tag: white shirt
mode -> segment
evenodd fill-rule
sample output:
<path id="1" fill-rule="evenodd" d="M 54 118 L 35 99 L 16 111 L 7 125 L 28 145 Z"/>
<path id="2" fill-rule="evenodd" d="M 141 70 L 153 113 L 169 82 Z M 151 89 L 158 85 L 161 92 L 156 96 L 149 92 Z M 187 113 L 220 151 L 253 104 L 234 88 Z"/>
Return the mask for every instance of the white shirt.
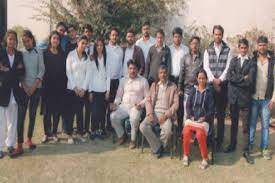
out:
<path id="1" fill-rule="evenodd" d="M 143 38 L 143 37 L 138 40 L 137 39 L 136 45 L 140 47 L 142 49 L 144 56 L 146 62 L 148 54 L 148 53 L 151 46 L 152 46 L 156 43 L 156 39 L 150 36 L 149 40 L 146 40 L 146 42 Z"/>
<path id="2" fill-rule="evenodd" d="M 88 65 L 90 61 L 89 57 L 85 58 L 84 55 L 80 60 L 79 58 L 76 49 L 75 49 L 69 53 L 67 57 L 66 64 L 66 74 L 68 79 L 67 88 L 67 89 L 72 90 L 76 89 L 74 88 L 80 89 L 87 90 L 88 86 L 89 79 L 88 74 Z"/>
<path id="3" fill-rule="evenodd" d="M 123 76 L 126 77 L 128 76 L 128 69 L 127 62 L 131 59 L 133 58 L 134 48 L 134 46 L 130 47 L 127 47 L 125 51 L 125 54 L 123 68 Z"/>
<path id="4" fill-rule="evenodd" d="M 15 57 L 14 53 L 13 55 L 10 55 L 7 53 L 9 59 L 10 67 L 13 67 Z M 13 90 L 11 90 L 10 101 L 11 104 L 16 104 L 16 101 L 14 97 Z"/>
<path id="5" fill-rule="evenodd" d="M 109 44 L 106 46 L 107 58 L 107 65 L 109 66 L 110 76 L 111 79 L 120 79 L 122 75 L 122 66 L 123 52 L 122 48 L 118 45 L 113 45 Z"/>
<path id="6" fill-rule="evenodd" d="M 107 64 L 106 63 L 106 68 L 104 65 L 104 58 L 102 55 L 102 58 L 98 58 L 98 68 L 97 68 L 95 60 L 94 60 L 90 63 L 89 64 L 89 79 L 90 77 L 89 86 L 89 92 L 93 91 L 96 92 L 103 92 L 110 91 L 110 77 L 109 68 Z"/>
<path id="7" fill-rule="evenodd" d="M 209 82 L 213 82 L 214 78 L 215 78 L 210 69 L 209 64 L 209 55 L 207 50 L 205 50 L 204 54 L 203 67 L 207 74 Z M 229 54 L 227 60 L 226 66 L 222 74 L 219 78 L 222 82 L 223 81 L 226 79 L 227 72 L 229 68 L 230 62 L 232 59 L 232 53 L 230 49 Z M 222 45 L 217 46 L 214 42 L 214 47 L 217 57 L 218 60 L 222 47 Z"/>
<path id="8" fill-rule="evenodd" d="M 249 59 L 247 55 L 243 56 L 242 57 L 240 53 L 238 56 L 238 59 L 240 59 L 241 64 L 240 62 L 242 68 L 244 61 Z"/>
<path id="9" fill-rule="evenodd" d="M 118 88 L 116 97 L 114 103 L 118 105 L 120 104 L 128 108 L 134 107 L 136 103 L 142 106 L 146 105 L 145 104 L 146 98 L 148 96 L 149 90 L 149 86 L 147 80 L 143 77 L 138 75 L 136 78 L 132 79 L 130 77 L 124 78 L 121 79 L 119 84 L 119 88 Z"/>
<path id="10" fill-rule="evenodd" d="M 170 51 L 171 49 L 172 63 L 172 69 L 171 73 L 174 77 L 178 77 L 180 72 L 180 64 L 183 57 L 187 54 L 188 54 L 189 50 L 190 49 L 186 46 L 182 44 L 181 44 L 177 49 L 173 43 L 170 47 L 169 45 Z"/>
<path id="11" fill-rule="evenodd" d="M 86 52 L 88 56 L 92 55 L 94 51 L 94 43 L 90 43 L 90 45 L 89 43 L 85 50 L 85 52 Z"/>

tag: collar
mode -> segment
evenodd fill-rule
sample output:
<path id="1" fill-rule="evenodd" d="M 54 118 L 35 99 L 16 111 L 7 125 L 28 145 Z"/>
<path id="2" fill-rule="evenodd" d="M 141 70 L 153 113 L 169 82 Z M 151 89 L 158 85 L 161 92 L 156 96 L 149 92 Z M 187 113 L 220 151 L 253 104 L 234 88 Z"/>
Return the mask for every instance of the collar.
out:
<path id="1" fill-rule="evenodd" d="M 164 42 L 161 48 L 165 48 L 166 45 L 165 44 Z M 155 47 L 158 48 L 157 44 L 155 44 Z"/>
<path id="2" fill-rule="evenodd" d="M 112 45 L 109 41 L 109 44 L 108 45 L 112 48 L 116 48 L 120 46 L 118 44 Z"/>
<path id="3" fill-rule="evenodd" d="M 206 86 L 202 93 L 208 90 L 209 89 L 207 84 Z M 197 91 L 198 89 L 198 85 L 194 85 L 194 87 Z"/>
<path id="4" fill-rule="evenodd" d="M 223 42 L 220 42 L 222 43 L 218 46 L 214 41 L 214 48 L 216 48 L 221 49 L 223 46 Z"/>
<path id="5" fill-rule="evenodd" d="M 161 83 L 161 81 L 160 81 L 156 84 L 159 86 L 163 85 L 165 87 L 169 86 L 168 85 L 168 79 L 165 83 Z"/>
<path id="6" fill-rule="evenodd" d="M 242 57 L 240 53 L 238 56 L 238 59 L 242 59 L 241 58 L 245 60 L 248 60 L 249 59 L 248 55 L 243 56 Z"/>

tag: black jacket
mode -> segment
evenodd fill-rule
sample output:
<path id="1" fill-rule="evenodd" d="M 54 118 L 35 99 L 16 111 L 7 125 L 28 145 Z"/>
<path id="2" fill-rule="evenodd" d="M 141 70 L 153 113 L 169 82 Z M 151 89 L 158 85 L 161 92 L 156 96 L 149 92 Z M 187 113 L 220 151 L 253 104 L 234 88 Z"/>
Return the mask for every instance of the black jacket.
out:
<path id="1" fill-rule="evenodd" d="M 15 54 L 13 66 L 11 67 L 6 49 L 3 49 L 0 53 L 0 65 L 8 69 L 1 69 L 0 72 L 0 106 L 6 107 L 8 106 L 10 101 L 11 91 L 13 91 L 14 96 L 17 103 L 22 103 L 24 99 L 24 93 L 23 89 L 19 86 L 20 82 L 24 77 L 25 73 L 25 67 L 24 65 L 22 53 L 16 50 L 15 50 L 14 54 Z"/>
<path id="2" fill-rule="evenodd" d="M 252 63 L 251 59 L 248 59 L 244 60 L 243 66 L 241 68 L 240 58 L 236 57 L 235 57 L 231 60 L 230 65 L 227 73 L 228 87 L 228 100 L 229 104 L 236 104 L 236 103 L 241 107 L 248 107 L 251 99 L 251 95 L 253 72 Z M 246 80 L 245 76 L 248 76 Z"/>
<path id="3" fill-rule="evenodd" d="M 270 51 L 268 51 L 268 79 L 267 88 L 265 96 L 266 99 L 271 99 L 273 94 L 274 86 L 274 66 L 275 58 L 272 52 Z M 253 75 L 252 82 L 252 94 L 255 94 L 256 92 L 256 88 L 257 72 L 257 68 L 258 52 L 254 52 L 253 55 L 254 55 L 252 59 L 252 64 L 253 62 L 252 68 L 253 66 L 252 75 Z"/>

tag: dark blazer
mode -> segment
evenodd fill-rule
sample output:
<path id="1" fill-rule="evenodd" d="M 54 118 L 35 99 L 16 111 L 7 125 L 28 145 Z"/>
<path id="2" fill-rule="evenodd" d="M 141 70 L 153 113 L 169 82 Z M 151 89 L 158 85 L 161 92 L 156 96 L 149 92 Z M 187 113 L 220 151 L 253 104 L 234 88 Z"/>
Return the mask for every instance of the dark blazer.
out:
<path id="1" fill-rule="evenodd" d="M 252 62 L 249 58 L 244 61 L 242 68 L 241 66 L 240 59 L 241 58 L 235 57 L 231 60 L 230 65 L 227 73 L 228 87 L 228 98 L 229 104 L 236 104 L 236 103 L 241 107 L 248 107 L 251 99 L 252 93 L 251 95 L 252 79 L 253 75 L 252 74 Z M 244 79 L 247 74 L 248 78 Z"/>
<path id="2" fill-rule="evenodd" d="M 145 59 L 142 49 L 138 46 L 134 45 L 133 58 L 134 61 L 137 62 L 140 67 L 140 75 L 143 75 L 145 71 Z M 122 50 L 123 48 L 123 59 L 122 61 L 124 65 L 125 52 L 127 47 L 123 47 Z"/>
<path id="3" fill-rule="evenodd" d="M 25 67 L 24 65 L 22 53 L 16 50 L 14 54 L 15 54 L 13 66 L 11 66 L 9 60 L 8 55 L 6 49 L 3 49 L 0 53 L 0 65 L 5 67 L 7 69 L 0 69 L 0 106 L 6 107 L 9 105 L 11 92 L 12 90 L 17 103 L 22 103 L 24 99 L 24 94 L 23 90 L 19 85 L 20 81 L 22 81 L 24 77 L 25 73 Z"/>

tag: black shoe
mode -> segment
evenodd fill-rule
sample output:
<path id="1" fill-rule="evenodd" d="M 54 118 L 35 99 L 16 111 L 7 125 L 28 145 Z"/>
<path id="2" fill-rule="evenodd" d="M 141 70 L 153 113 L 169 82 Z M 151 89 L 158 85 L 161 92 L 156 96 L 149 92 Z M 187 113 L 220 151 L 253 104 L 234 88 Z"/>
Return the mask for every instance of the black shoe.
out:
<path id="1" fill-rule="evenodd" d="M 94 140 L 96 137 L 96 133 L 92 131 L 90 135 L 90 140 Z"/>
<path id="2" fill-rule="evenodd" d="M 1 160 L 4 156 L 4 152 L 2 151 L 0 151 L 0 158 Z"/>
<path id="3" fill-rule="evenodd" d="M 161 147 L 157 150 L 158 151 L 154 153 L 157 159 L 161 158 L 164 150 L 163 146 L 161 144 Z"/>
<path id="4" fill-rule="evenodd" d="M 234 145 L 230 144 L 226 149 L 224 152 L 225 153 L 230 153 L 235 151 L 236 149 L 236 145 Z"/>
<path id="5" fill-rule="evenodd" d="M 14 147 L 8 147 L 8 155 L 11 157 L 13 154 L 15 150 Z"/>
<path id="6" fill-rule="evenodd" d="M 223 151 L 223 146 L 221 144 L 217 144 L 216 147 L 216 152 L 223 152 L 224 150 Z"/>
<path id="7" fill-rule="evenodd" d="M 99 129 L 101 130 L 97 130 L 96 133 L 96 137 L 101 140 L 103 140 L 105 137 L 103 130 Z"/>
<path id="8" fill-rule="evenodd" d="M 245 152 L 244 151 L 243 156 L 246 160 L 247 163 L 250 164 L 254 164 L 254 159 L 250 156 L 249 152 Z"/>

